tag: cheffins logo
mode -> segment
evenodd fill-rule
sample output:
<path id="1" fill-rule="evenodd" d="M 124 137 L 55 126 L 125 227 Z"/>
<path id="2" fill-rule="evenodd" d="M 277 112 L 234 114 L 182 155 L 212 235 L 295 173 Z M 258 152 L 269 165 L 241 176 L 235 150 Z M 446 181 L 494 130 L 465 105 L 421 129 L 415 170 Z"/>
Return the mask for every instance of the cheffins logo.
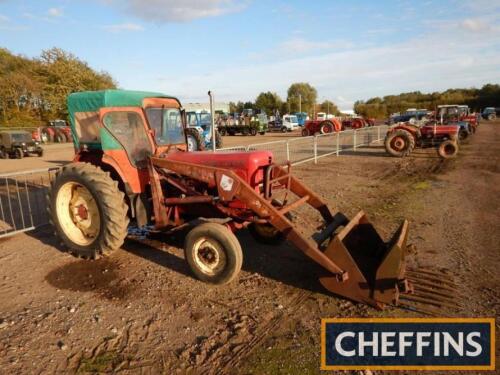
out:
<path id="1" fill-rule="evenodd" d="M 495 318 L 417 318 L 371 319 L 355 318 L 337 319 L 322 319 L 322 337 L 321 370 L 360 370 L 364 369 L 383 370 L 495 370 Z"/>

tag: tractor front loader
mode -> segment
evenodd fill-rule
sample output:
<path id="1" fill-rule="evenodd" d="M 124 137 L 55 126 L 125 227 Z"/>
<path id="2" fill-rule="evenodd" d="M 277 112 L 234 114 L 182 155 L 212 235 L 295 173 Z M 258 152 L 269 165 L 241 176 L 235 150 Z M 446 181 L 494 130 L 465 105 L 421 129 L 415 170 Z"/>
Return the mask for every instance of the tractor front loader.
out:
<path id="1" fill-rule="evenodd" d="M 319 281 L 328 290 L 338 295 L 379 308 L 389 304 L 406 305 L 405 301 L 426 302 L 437 307 L 453 304 L 448 282 L 430 271 L 419 272 L 406 270 L 405 261 L 408 233 L 408 221 L 404 220 L 390 240 L 384 242 L 364 213 L 360 212 L 350 220 L 340 213 L 333 213 L 324 200 L 294 176 L 290 166 L 275 165 L 271 151 L 261 151 L 225 153 L 187 152 L 183 130 L 186 125 L 181 106 L 177 99 L 159 94 L 118 90 L 109 91 L 72 94 L 68 101 L 77 152 L 73 163 L 64 166 L 53 182 L 49 197 L 49 209 L 56 232 L 66 247 L 75 255 L 94 259 L 118 249 L 126 238 L 129 221 L 138 226 L 153 225 L 156 230 L 165 232 L 189 227 L 184 244 L 185 258 L 195 276 L 208 283 L 225 284 L 237 277 L 242 265 L 244 253 L 234 232 L 246 228 L 259 242 L 277 244 L 286 239 L 323 268 Z M 290 214 L 302 205 L 310 205 L 321 217 L 323 223 L 311 237 L 304 235 Z"/>

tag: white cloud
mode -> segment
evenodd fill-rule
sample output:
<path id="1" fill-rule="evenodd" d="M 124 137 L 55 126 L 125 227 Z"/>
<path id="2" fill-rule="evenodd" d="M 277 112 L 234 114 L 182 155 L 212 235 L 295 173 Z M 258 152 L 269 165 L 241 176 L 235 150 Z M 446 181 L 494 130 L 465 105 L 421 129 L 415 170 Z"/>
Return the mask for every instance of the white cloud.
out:
<path id="1" fill-rule="evenodd" d="M 47 15 L 50 17 L 59 17 L 63 16 L 64 13 L 62 9 L 60 8 L 50 8 L 49 10 L 48 8 Z"/>
<path id="2" fill-rule="evenodd" d="M 460 23 L 460 26 L 469 31 L 474 32 L 482 32 L 486 31 L 491 30 L 491 26 L 487 23 L 484 21 L 480 19 L 473 19 L 469 18 L 464 20 Z"/>
<path id="3" fill-rule="evenodd" d="M 138 31 L 142 31 L 145 29 L 140 25 L 132 23 L 123 23 L 121 24 L 108 25 L 101 27 L 104 29 L 108 31 L 113 33 L 117 33 L 125 31 L 137 32 Z"/>
<path id="4" fill-rule="evenodd" d="M 117 6 L 129 14 L 147 21 L 151 21 L 160 23 L 175 22 L 185 22 L 198 19 L 218 16 L 243 10 L 246 6 L 247 0 L 150 0 L 146 1 L 142 0 L 128 0 L 124 1 L 108 0 L 109 4 Z"/>
<path id="5" fill-rule="evenodd" d="M 0 24 L 9 22 L 9 18 L 7 16 L 0 14 Z"/>

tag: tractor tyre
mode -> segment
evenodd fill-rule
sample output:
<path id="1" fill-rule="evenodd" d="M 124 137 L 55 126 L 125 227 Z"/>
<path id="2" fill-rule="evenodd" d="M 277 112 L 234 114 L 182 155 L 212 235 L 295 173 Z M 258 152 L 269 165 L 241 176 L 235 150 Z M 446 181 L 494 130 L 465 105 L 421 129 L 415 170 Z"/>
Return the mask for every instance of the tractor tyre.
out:
<path id="1" fill-rule="evenodd" d="M 67 143 L 66 136 L 63 131 L 57 130 L 56 131 L 55 136 L 54 138 L 55 142 L 60 143 Z"/>
<path id="2" fill-rule="evenodd" d="M 260 135 L 265 135 L 266 132 L 264 131 L 259 132 Z"/>
<path id="3" fill-rule="evenodd" d="M 118 183 L 111 178 L 109 173 L 89 163 L 78 162 L 65 165 L 52 182 L 47 197 L 47 204 L 51 223 L 55 230 L 56 235 L 69 252 L 78 257 L 89 259 L 96 259 L 110 254 L 117 249 L 121 247 L 127 234 L 128 220 L 128 207 L 125 201 L 125 195 L 118 187 Z"/>
<path id="4" fill-rule="evenodd" d="M 41 149 L 38 151 L 37 152 L 38 157 L 43 157 L 44 151 L 45 150 Z"/>
<path id="5" fill-rule="evenodd" d="M 463 142 L 467 140 L 469 136 L 469 132 L 467 130 L 463 129 L 462 128 L 459 132 L 458 139 L 459 137 L 460 142 Z"/>
<path id="6" fill-rule="evenodd" d="M 216 128 L 215 133 L 215 137 L 216 149 L 219 149 L 223 147 L 223 140 L 221 135 L 219 131 Z"/>
<path id="7" fill-rule="evenodd" d="M 244 136 L 248 136 L 250 133 L 249 128 L 245 126 L 246 127 L 243 127 L 242 131 L 242 135 Z"/>
<path id="8" fill-rule="evenodd" d="M 42 131 L 42 139 L 46 139 L 45 143 L 48 142 L 54 142 L 54 135 L 53 131 L 46 128 L 45 127 Z"/>
<path id="9" fill-rule="evenodd" d="M 281 232 L 268 223 L 262 224 L 253 223 L 248 226 L 249 232 L 256 241 L 263 244 L 270 245 L 278 245 L 284 242 L 285 238 L 282 232 Z"/>
<path id="10" fill-rule="evenodd" d="M 220 224 L 214 223 L 204 223 L 193 228 L 186 236 L 184 249 L 186 261 L 194 274 L 197 278 L 205 282 L 213 284 L 226 284 L 232 281 L 238 274 L 241 268 L 243 260 L 243 253 L 239 242 L 235 235 L 226 227 Z"/>
<path id="11" fill-rule="evenodd" d="M 3 159 L 8 159 L 9 157 L 8 151 L 7 153 L 3 147 L 1 148 L 0 149 L 0 158 Z"/>
<path id="12" fill-rule="evenodd" d="M 223 127 L 219 128 L 218 127 L 218 131 L 221 136 L 225 136 L 226 134 L 227 133 L 225 128 Z"/>
<path id="13" fill-rule="evenodd" d="M 189 152 L 199 151 L 203 151 L 205 149 L 205 145 L 200 133 L 197 129 L 193 128 L 189 128 L 185 129 L 186 134 L 187 146 Z"/>
<path id="14" fill-rule="evenodd" d="M 392 156 L 399 157 L 403 157 L 407 156 L 412 152 L 415 147 L 415 139 L 411 133 L 405 130 L 401 129 L 397 129 L 386 136 L 385 141 L 385 148 L 387 152 Z"/>
<path id="15" fill-rule="evenodd" d="M 24 153 L 22 149 L 20 148 L 16 148 L 14 152 L 15 158 L 20 159 L 22 159 L 24 157 Z"/>
<path id="16" fill-rule="evenodd" d="M 281 131 L 282 133 L 286 133 L 288 130 L 284 125 L 281 129 Z"/>
<path id="17" fill-rule="evenodd" d="M 250 131 L 250 135 L 254 136 L 258 135 L 256 134 L 258 133 L 256 128 L 251 128 Z"/>
<path id="18" fill-rule="evenodd" d="M 310 132 L 309 129 L 305 128 L 303 128 L 301 133 L 303 137 L 304 136 L 305 137 L 310 136 Z"/>
<path id="19" fill-rule="evenodd" d="M 456 141 L 448 140 L 441 143 L 438 148 L 438 154 L 441 158 L 446 159 L 450 159 L 456 157 L 456 156 L 458 152 L 458 144 Z"/>
<path id="20" fill-rule="evenodd" d="M 320 130 L 321 134 L 326 134 L 333 133 L 334 131 L 334 125 L 329 121 L 323 121 L 320 125 Z"/>

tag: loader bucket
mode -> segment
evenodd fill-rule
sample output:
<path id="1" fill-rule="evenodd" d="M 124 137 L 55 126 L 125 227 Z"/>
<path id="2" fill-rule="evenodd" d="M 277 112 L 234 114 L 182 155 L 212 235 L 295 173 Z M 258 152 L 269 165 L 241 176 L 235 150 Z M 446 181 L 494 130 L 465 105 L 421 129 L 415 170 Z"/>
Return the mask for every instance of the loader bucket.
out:
<path id="1" fill-rule="evenodd" d="M 335 235 L 328 245 L 324 254 L 348 274 L 347 280 L 343 280 L 331 274 L 320 278 L 320 282 L 325 288 L 334 293 L 359 302 L 365 303 L 381 309 L 386 304 L 397 303 L 400 291 L 407 291 L 411 288 L 404 279 L 405 274 L 404 257 L 408 232 L 408 222 L 404 220 L 388 244 L 383 241 L 373 226 L 368 220 L 365 214 L 361 211 L 341 230 Z"/>

